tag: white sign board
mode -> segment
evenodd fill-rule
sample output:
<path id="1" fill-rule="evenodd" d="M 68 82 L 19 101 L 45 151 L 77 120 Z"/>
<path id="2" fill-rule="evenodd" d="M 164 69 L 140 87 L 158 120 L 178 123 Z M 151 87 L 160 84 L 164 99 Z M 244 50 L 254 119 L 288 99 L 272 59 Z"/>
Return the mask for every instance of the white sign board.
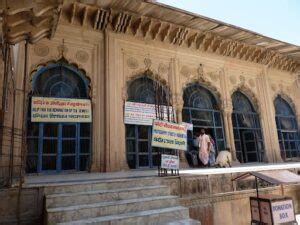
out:
<path id="1" fill-rule="evenodd" d="M 69 122 L 84 123 L 88 123 L 92 121 L 92 116 L 91 103 L 89 99 L 81 99 L 59 98 L 35 97 L 32 97 L 31 108 L 31 122 Z"/>
<path id="2" fill-rule="evenodd" d="M 259 198 L 259 204 L 257 198 L 254 198 L 250 197 L 251 212 L 252 220 L 255 221 L 260 221 L 265 224 L 283 224 L 295 221 L 295 217 L 293 203 L 292 199 L 287 199 L 277 200 L 279 199 L 274 200 L 271 198 Z"/>
<path id="3" fill-rule="evenodd" d="M 278 201 L 272 202 L 271 205 L 273 217 L 274 224 L 279 224 L 284 223 L 291 222 L 295 221 L 294 209 L 292 200 L 290 199 L 291 200 Z"/>
<path id="4" fill-rule="evenodd" d="M 178 156 L 174 155 L 170 155 L 162 154 L 161 157 L 161 168 L 168 169 L 179 169 L 179 161 Z"/>
<path id="5" fill-rule="evenodd" d="M 133 102 L 125 102 L 124 117 L 124 123 L 127 124 L 141 125 L 152 126 L 153 120 L 157 118 L 156 113 L 155 105 L 153 104 L 149 104 Z M 164 120 L 168 120 L 168 110 L 167 106 L 161 106 L 163 107 L 164 115 Z M 173 113 L 172 107 L 169 107 L 169 114 L 171 118 L 169 119 L 172 121 L 174 120 L 173 115 L 175 115 L 175 109 Z"/>
<path id="6" fill-rule="evenodd" d="M 182 122 L 182 125 L 186 127 L 187 130 L 193 131 L 193 124 L 191 123 Z"/>

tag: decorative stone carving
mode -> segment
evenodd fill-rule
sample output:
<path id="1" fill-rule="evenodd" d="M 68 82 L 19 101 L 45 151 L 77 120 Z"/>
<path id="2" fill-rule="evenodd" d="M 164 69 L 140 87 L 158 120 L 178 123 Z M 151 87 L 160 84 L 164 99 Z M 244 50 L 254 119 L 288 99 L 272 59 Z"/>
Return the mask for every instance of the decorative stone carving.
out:
<path id="1" fill-rule="evenodd" d="M 47 45 L 43 44 L 36 44 L 35 46 L 34 44 L 34 49 L 33 49 L 35 54 L 38 56 L 43 57 L 47 56 L 49 53 L 49 47 Z"/>
<path id="2" fill-rule="evenodd" d="M 127 59 L 126 62 L 127 66 L 131 69 L 137 69 L 139 65 L 138 62 L 138 60 L 133 57 L 131 57 Z"/>
<path id="3" fill-rule="evenodd" d="M 77 51 L 75 56 L 77 60 L 83 63 L 86 63 L 88 61 L 89 57 L 88 53 L 87 52 L 82 50 L 79 50 Z"/>
<path id="4" fill-rule="evenodd" d="M 201 65 L 200 63 L 197 69 L 197 73 L 199 77 L 203 77 L 204 75 L 204 71 L 202 63 Z"/>
<path id="5" fill-rule="evenodd" d="M 240 78 L 239 76 L 241 83 L 244 83 L 246 79 L 245 78 L 243 75 L 240 75 Z"/>
<path id="6" fill-rule="evenodd" d="M 216 97 L 218 108 L 223 108 L 223 101 L 220 89 L 215 85 L 216 84 L 209 81 L 209 80 L 204 77 L 200 77 L 200 78 L 193 76 L 194 77 L 190 77 L 184 82 L 182 92 L 182 95 L 184 90 L 189 84 L 195 83 L 198 83 L 206 88 Z"/>
<path id="7" fill-rule="evenodd" d="M 54 63 L 58 63 L 61 62 L 62 59 L 60 58 L 56 58 L 58 59 L 47 61 L 40 61 L 39 63 L 35 64 L 32 65 L 30 69 L 30 76 L 28 76 L 29 82 L 27 83 L 30 83 L 30 91 L 33 86 L 32 85 L 32 80 L 33 76 L 37 70 L 41 68 L 46 67 Z M 91 86 L 92 82 L 88 72 L 82 67 L 78 64 L 74 63 L 74 62 L 72 59 L 68 58 L 69 59 L 64 58 L 63 61 L 64 62 L 69 65 L 73 67 L 82 72 L 82 73 L 88 82 L 89 92 L 90 97 L 92 97 L 91 88 Z M 95 90 L 95 86 L 93 84 L 94 88 L 93 90 Z M 53 58 L 55 58 L 54 56 Z"/>
<path id="8" fill-rule="evenodd" d="M 232 75 L 232 77 L 231 75 L 229 79 L 230 81 L 233 85 L 237 83 L 237 81 L 236 77 Z"/>
<path id="9" fill-rule="evenodd" d="M 168 72 L 168 66 L 162 63 L 160 63 L 158 69 L 158 73 L 160 74 L 164 74 Z"/>
<path id="10" fill-rule="evenodd" d="M 277 91 L 276 84 L 271 84 L 271 88 L 273 92 L 274 91 L 275 93 L 276 89 Z"/>
<path id="11" fill-rule="evenodd" d="M 197 49 L 206 52 L 216 53 L 221 55 L 261 64 L 278 69 L 294 72 L 300 68 L 300 63 L 296 60 L 285 55 L 277 51 L 269 49 L 264 47 L 246 43 L 242 40 L 236 40 L 228 36 L 221 36 L 216 33 L 208 32 L 204 32 L 200 29 L 188 28 L 168 21 L 162 20 L 144 15 L 140 15 L 136 13 L 122 10 L 107 8 L 104 9 L 97 6 L 74 2 L 71 7 L 62 7 L 62 12 L 69 22 L 70 24 L 75 25 L 73 20 L 78 19 L 82 21 L 78 25 L 89 29 L 100 30 L 104 30 L 109 26 L 115 33 L 124 33 L 135 36 L 141 35 L 144 37 L 178 46 L 182 46 Z M 96 11 L 98 15 L 88 19 L 88 15 L 95 13 Z"/>
<path id="12" fill-rule="evenodd" d="M 68 48 L 63 44 L 61 46 L 60 44 L 57 48 L 58 51 L 60 56 L 62 56 L 68 52 Z"/>
<path id="13" fill-rule="evenodd" d="M 182 65 L 180 72 L 183 76 L 188 77 L 190 76 L 192 72 L 191 68 L 189 68 L 189 67 L 184 65 L 183 67 Z"/>
<path id="14" fill-rule="evenodd" d="M 243 82 L 241 85 L 237 86 L 231 90 L 230 95 L 231 97 L 234 92 L 239 91 L 246 95 L 249 98 L 257 112 L 258 114 L 260 111 L 260 109 L 258 99 L 252 89 L 248 88 Z"/>
<path id="15" fill-rule="evenodd" d="M 273 103 L 278 96 L 279 96 L 289 103 L 289 104 L 292 108 L 295 113 L 297 114 L 296 106 L 295 105 L 293 100 L 291 96 L 291 93 L 285 92 L 283 90 L 279 90 L 279 91 L 273 94 Z"/>
<path id="16" fill-rule="evenodd" d="M 254 89 L 255 85 L 255 81 L 252 79 L 251 78 L 248 82 L 250 87 L 252 88 L 253 87 Z"/>
<path id="17" fill-rule="evenodd" d="M 146 69 L 149 69 L 151 67 L 152 63 L 151 59 L 150 58 L 146 58 L 145 57 L 144 62 Z"/>
<path id="18" fill-rule="evenodd" d="M 210 78 L 212 81 L 217 81 L 219 78 L 219 73 L 217 72 L 208 72 L 207 74 Z"/>
<path id="19" fill-rule="evenodd" d="M 180 94 L 174 94 L 173 97 L 173 104 L 175 108 L 177 111 L 178 112 L 180 112 L 182 110 L 184 102 L 182 96 L 184 95 Z"/>
<path id="20" fill-rule="evenodd" d="M 147 77 L 152 78 L 150 79 L 160 82 L 163 86 L 164 84 L 167 88 L 171 88 L 169 87 L 169 83 L 159 74 L 155 73 L 150 69 L 140 69 L 136 71 L 134 71 L 134 72 L 131 76 L 127 77 L 127 81 L 126 82 L 128 86 L 133 80 L 138 79 L 138 78 L 146 76 Z"/>

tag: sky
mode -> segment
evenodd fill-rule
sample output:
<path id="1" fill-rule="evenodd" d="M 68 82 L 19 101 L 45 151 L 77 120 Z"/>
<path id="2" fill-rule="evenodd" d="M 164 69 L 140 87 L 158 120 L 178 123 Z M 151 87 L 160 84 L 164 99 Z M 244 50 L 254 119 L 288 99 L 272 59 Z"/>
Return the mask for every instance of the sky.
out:
<path id="1" fill-rule="evenodd" d="M 157 0 L 159 2 L 179 8 L 204 16 L 228 23 L 234 25 L 256 32 L 269 37 L 283 41 L 300 46 L 300 0 Z"/>

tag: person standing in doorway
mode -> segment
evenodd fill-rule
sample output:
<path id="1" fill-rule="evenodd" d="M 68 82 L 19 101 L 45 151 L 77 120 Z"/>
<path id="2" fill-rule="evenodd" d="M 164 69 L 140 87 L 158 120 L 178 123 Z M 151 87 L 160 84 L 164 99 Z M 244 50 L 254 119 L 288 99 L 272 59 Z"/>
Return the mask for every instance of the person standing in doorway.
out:
<path id="1" fill-rule="evenodd" d="M 209 154 L 211 146 L 210 138 L 209 136 L 205 134 L 205 130 L 203 127 L 200 132 L 199 141 L 199 158 L 201 162 L 202 162 L 204 166 L 207 166 L 208 164 L 209 158 Z"/>

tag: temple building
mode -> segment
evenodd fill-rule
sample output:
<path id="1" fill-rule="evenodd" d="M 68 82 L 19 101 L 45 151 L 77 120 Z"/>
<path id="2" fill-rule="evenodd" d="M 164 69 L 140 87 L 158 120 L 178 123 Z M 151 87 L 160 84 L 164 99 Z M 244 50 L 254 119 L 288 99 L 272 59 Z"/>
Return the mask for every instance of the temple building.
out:
<path id="1" fill-rule="evenodd" d="M 149 0 L 51 0 L 30 1 L 10 0 L 0 2 L 1 46 L 0 69 L 0 122 L 0 185 L 16 187 L 19 181 L 32 177 L 60 175 L 107 173 L 124 171 L 135 174 L 142 170 L 156 169 L 160 161 L 159 149 L 151 147 L 152 125 L 126 124 L 124 118 L 125 103 L 155 104 L 158 97 L 162 105 L 172 107 L 176 123 L 186 122 L 193 125 L 193 129 L 188 131 L 188 150 L 179 152 L 180 168 L 192 168 L 188 153 L 194 148 L 193 140 L 202 127 L 214 139 L 216 153 L 229 148 L 234 164 L 238 166 L 276 164 L 284 165 L 290 162 L 299 162 L 300 154 L 300 47 L 238 27 Z M 230 177 L 221 173 L 216 177 L 186 178 L 181 190 L 175 188 L 181 181 L 174 181 L 171 194 L 178 195 L 182 190 L 183 196 L 190 194 L 223 194 L 231 191 Z M 204 200 L 185 200 L 183 205 L 189 208 L 189 216 L 205 224 L 220 224 L 222 207 L 218 202 L 227 201 L 225 195 Z M 58 104 L 57 111 L 51 111 L 49 120 L 34 120 L 32 115 L 43 116 L 36 106 L 43 98 L 71 100 L 70 106 L 75 107 L 73 112 L 89 112 L 90 119 L 83 122 L 76 113 L 67 122 L 54 114 L 61 111 L 59 103 L 48 100 L 50 104 Z M 24 222 L 38 223 L 42 212 L 41 188 L 36 193 L 30 190 L 28 196 L 33 196 L 37 208 L 32 211 L 31 221 L 25 211 Z M 293 195 L 296 212 L 300 211 L 299 187 L 288 187 L 286 191 Z M 243 201 L 244 206 L 248 204 L 249 188 L 247 193 L 232 194 L 231 202 Z M 247 224 L 241 217 L 238 223 L 232 223 L 234 216 L 244 209 L 234 209 L 224 224 Z M 58 194 L 57 189 L 42 193 Z M 89 103 L 90 110 L 79 108 Z M 50 201 L 48 207 L 59 207 Z M 273 192 L 277 191 L 276 187 L 271 187 Z M 248 207 L 246 215 L 251 215 Z M 196 180 L 202 184 L 191 183 Z M 167 179 L 164 184 L 172 183 Z M 55 117 L 56 123 L 50 120 Z"/>

